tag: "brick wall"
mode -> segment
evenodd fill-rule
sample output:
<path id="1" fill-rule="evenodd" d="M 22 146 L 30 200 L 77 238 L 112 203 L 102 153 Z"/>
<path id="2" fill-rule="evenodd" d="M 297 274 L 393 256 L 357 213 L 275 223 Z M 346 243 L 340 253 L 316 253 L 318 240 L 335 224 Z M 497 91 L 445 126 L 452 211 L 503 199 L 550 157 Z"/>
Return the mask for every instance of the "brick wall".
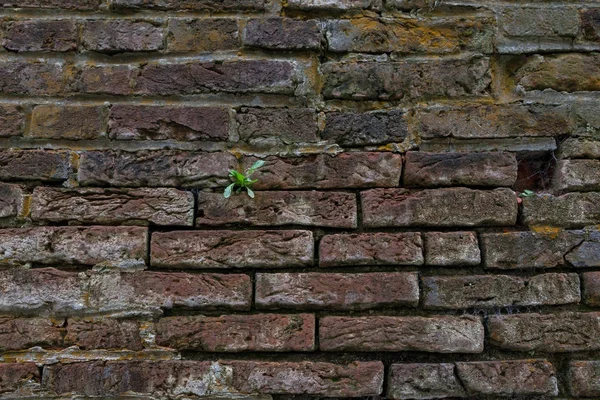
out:
<path id="1" fill-rule="evenodd" d="M 219 0 L 0 0 L 0 398 L 190 398 L 272 400 L 352 397 L 366 399 L 498 398 L 600 398 L 600 3 L 593 0 Z M 242 194 L 224 199 L 229 168 L 246 168 L 260 158 L 267 164 L 256 173 L 256 199 Z"/>

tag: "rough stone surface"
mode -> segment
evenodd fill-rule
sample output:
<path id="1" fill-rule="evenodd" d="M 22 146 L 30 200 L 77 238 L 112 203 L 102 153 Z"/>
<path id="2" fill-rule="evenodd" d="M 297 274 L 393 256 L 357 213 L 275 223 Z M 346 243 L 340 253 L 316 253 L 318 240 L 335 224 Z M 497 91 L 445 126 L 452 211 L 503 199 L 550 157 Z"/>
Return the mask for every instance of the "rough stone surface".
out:
<path id="1" fill-rule="evenodd" d="M 581 15 L 582 27 L 585 39 L 595 41 L 600 41 L 600 10 L 596 9 L 590 9 L 588 10 L 582 10 Z"/>
<path id="2" fill-rule="evenodd" d="M 106 129 L 107 110 L 103 107 L 93 106 L 69 106 L 39 105 L 34 108 L 32 114 L 32 118 L 29 136 L 33 138 L 63 139 L 76 140 L 89 140 L 96 139 L 105 135 Z"/>
<path id="3" fill-rule="evenodd" d="M 473 232 L 428 232 L 423 235 L 425 250 L 425 264 L 435 266 L 458 266 L 477 265 L 481 262 L 481 258 L 477 235 Z"/>
<path id="4" fill-rule="evenodd" d="M 140 327 L 138 323 L 134 321 L 121 321 L 107 318 L 101 319 L 86 318 L 84 319 L 69 319 L 64 340 L 66 346 L 76 346 L 83 350 L 96 349 L 115 349 L 142 350 L 143 347 L 140 335 Z"/>
<path id="5" fill-rule="evenodd" d="M 92 20 L 86 22 L 83 29 L 82 42 L 85 49 L 93 51 L 106 52 L 112 53 L 121 52 L 154 51 L 162 49 L 164 39 L 163 28 L 151 22 L 144 21 L 110 20 Z"/>
<path id="6" fill-rule="evenodd" d="M 559 154 L 560 158 L 569 158 L 600 159 L 600 140 L 592 140 L 569 138 L 561 143 L 559 149 Z"/>
<path id="7" fill-rule="evenodd" d="M 21 189 L 18 185 L 6 184 L 0 184 L 0 218 L 7 218 L 16 217 L 20 213 L 23 206 L 23 193 Z"/>
<path id="8" fill-rule="evenodd" d="M 579 33 L 579 14 L 576 8 L 546 8 L 546 9 L 522 7 L 505 7 L 499 15 L 499 23 L 504 34 L 508 36 L 521 37 L 526 37 L 530 36 L 535 37 L 549 38 L 556 37 L 566 37 L 573 38 Z M 537 18 L 530 18 L 533 14 Z"/>
<path id="9" fill-rule="evenodd" d="M 424 261 L 421 235 L 417 233 L 367 233 L 363 234 L 344 234 L 326 235 L 321 239 L 319 247 L 319 266 L 326 267 L 361 265 L 422 265 Z"/>
<path id="10" fill-rule="evenodd" d="M 240 47 L 240 43 L 238 29 L 238 21 L 234 19 L 223 18 L 214 20 L 210 19 L 197 19 L 170 19 L 169 24 L 167 38 L 167 47 L 170 52 L 210 52 L 223 50 L 234 50 Z"/>
<path id="11" fill-rule="evenodd" d="M 33 51 L 42 51 L 63 52 L 75 50 L 77 47 L 77 28 L 74 21 L 64 20 L 33 20 L 29 21 L 17 21 L 9 23 L 4 32 L 3 44 L 4 48 L 10 51 L 20 52 Z"/>
<path id="12" fill-rule="evenodd" d="M 45 318 L 22 318 L 0 317 L 0 351 L 20 350 L 29 348 L 35 346 L 41 346 L 45 348 L 59 347 L 63 341 L 60 327 L 49 319 Z"/>
<path id="13" fill-rule="evenodd" d="M 278 191 L 256 192 L 254 199 L 250 202 L 245 194 L 235 196 L 225 199 L 222 193 L 215 193 L 199 192 L 198 197 L 198 217 L 196 221 L 198 225 L 220 226 L 237 224 L 257 226 L 270 226 L 291 225 L 314 226 L 340 228 L 357 228 L 357 210 L 356 197 L 353 193 L 339 192 L 297 191 L 292 192 Z"/>
<path id="14" fill-rule="evenodd" d="M 146 10 L 189 11 L 226 12 L 231 11 L 260 11 L 264 10 L 268 0 L 113 0 L 112 7 L 117 10 Z"/>
<path id="15" fill-rule="evenodd" d="M 101 0 L 0 0 L 0 6 L 6 8 L 32 8 L 53 9 L 80 10 L 94 10 L 98 9 L 101 3 Z"/>
<path id="16" fill-rule="evenodd" d="M 587 193 L 568 193 L 561 196 L 556 196 L 544 194 L 523 198 L 522 218 L 523 222 L 528 225 L 546 225 L 570 228 L 580 228 L 595 224 L 600 224 L 600 192 L 591 192 Z"/>
<path id="17" fill-rule="evenodd" d="M 584 303 L 593 306 L 600 306 L 600 272 L 587 272 L 582 274 L 583 286 L 583 299 Z"/>
<path id="18" fill-rule="evenodd" d="M 266 19 L 252 19 L 247 22 L 244 33 L 243 42 L 244 46 L 272 49 L 287 49 L 291 50 L 300 49 L 319 49 L 321 45 L 322 37 L 319 27 L 316 20 L 308 20 L 302 21 L 284 18 L 270 18 Z"/>
<path id="19" fill-rule="evenodd" d="M 5 180 L 30 180 L 53 181 L 63 181 L 68 179 L 71 169 L 70 157 L 68 152 L 58 151 L 26 150 L 5 150 L 0 152 L 0 179 Z"/>
<path id="20" fill-rule="evenodd" d="M 326 114 L 326 122 L 324 130 L 321 136 L 323 139 L 332 141 L 343 146 L 360 146 L 378 144 L 384 144 L 390 142 L 401 142 L 408 136 L 408 129 L 405 114 L 399 110 L 393 110 L 391 111 L 381 111 L 360 113 L 346 112 L 331 112 Z"/>
<path id="21" fill-rule="evenodd" d="M 515 82 L 526 90 L 540 90 L 551 89 L 562 92 L 593 91 L 600 90 L 600 82 L 597 78 L 600 73 L 600 54 L 596 53 L 590 54 L 569 54 L 549 55 L 545 56 L 539 55 L 531 56 L 526 63 L 515 72 Z"/>
<path id="22" fill-rule="evenodd" d="M 23 112 L 23 108 L 19 106 L 10 104 L 0 104 L 0 138 L 3 138 L 17 136 L 21 136 L 23 132 L 25 120 L 25 116 Z"/>
<path id="23" fill-rule="evenodd" d="M 568 374 L 569 388 L 570 392 L 573 396 L 580 397 L 592 398 L 600 396 L 600 361 L 570 361 L 569 366 Z"/>
<path id="24" fill-rule="evenodd" d="M 315 142 L 318 140 L 317 133 L 318 128 L 316 111 L 312 109 L 272 109 L 250 108 L 243 107 L 236 115 L 236 122 L 239 124 L 237 129 L 240 140 L 254 145 L 271 146 L 276 145 L 309 142 Z"/>
<path id="25" fill-rule="evenodd" d="M 46 63 L 41 62 L 9 61 L 0 61 L 0 93 L 7 94 L 20 94 L 36 96 L 48 96 L 59 95 L 65 91 L 65 67 L 62 62 Z"/>
<path id="26" fill-rule="evenodd" d="M 15 391 L 28 382 L 34 382 L 39 383 L 41 379 L 40 372 L 35 363 L 0 363 L 0 394 Z"/>
<path id="27" fill-rule="evenodd" d="M 419 301 L 419 289 L 417 273 L 411 273 L 377 272 L 375 273 L 290 273 L 268 274 L 260 273 L 256 275 L 256 304 L 258 308 L 275 309 L 357 310 L 394 306 L 417 306 Z"/>
<path id="28" fill-rule="evenodd" d="M 292 9 L 307 10 L 331 10 L 335 11 L 338 10 L 352 10 L 371 9 L 378 10 L 382 8 L 382 0 L 288 0 L 287 6 Z"/>
<path id="29" fill-rule="evenodd" d="M 571 191 L 600 191 L 600 160 L 560 160 L 557 164 L 554 179 L 555 189 L 562 192 Z"/>
<path id="30" fill-rule="evenodd" d="M 299 267 L 312 265 L 314 246 L 312 232 L 296 230 L 266 231 L 213 231 L 178 231 L 152 234 L 151 247 L 151 263 L 153 267 L 184 268 L 255 268 Z"/>
<path id="31" fill-rule="evenodd" d="M 455 369 L 455 365 L 451 363 L 433 364 L 419 364 L 409 363 L 407 364 L 392 364 L 387 393 L 387 397 L 391 399 L 428 399 L 454 397 L 466 397 L 466 392 L 456 375 Z"/>

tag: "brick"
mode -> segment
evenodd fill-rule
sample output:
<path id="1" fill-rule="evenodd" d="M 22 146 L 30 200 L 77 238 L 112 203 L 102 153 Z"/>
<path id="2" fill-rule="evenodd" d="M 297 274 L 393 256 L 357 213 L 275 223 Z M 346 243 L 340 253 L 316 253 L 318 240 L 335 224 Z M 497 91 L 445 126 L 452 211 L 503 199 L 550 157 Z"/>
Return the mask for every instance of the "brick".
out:
<path id="1" fill-rule="evenodd" d="M 568 193 L 561 196 L 555 196 L 547 194 L 541 194 L 524 198 L 522 205 L 522 222 L 528 225 L 543 225 L 556 226 L 570 228 L 581 228 L 589 225 L 600 224 L 600 192 L 589 192 L 587 193 Z"/>
<path id="2" fill-rule="evenodd" d="M 43 187 L 36 187 L 33 192 L 31 206 L 31 219 L 36 221 L 82 223 L 89 224 L 168 225 L 178 225 L 193 226 L 193 217 L 194 199 L 192 193 L 169 188 L 139 189 L 112 189 L 90 188 L 66 189 Z"/>
<path id="3" fill-rule="evenodd" d="M 65 152 L 48 150 L 4 150 L 0 152 L 0 179 L 5 180 L 29 180 L 52 181 L 63 181 L 68 179 L 71 171 L 71 166 L 69 153 Z"/>
<path id="4" fill-rule="evenodd" d="M 559 158 L 568 158 L 600 159 L 600 140 L 590 140 L 574 138 L 568 138 L 561 143 L 560 142 L 559 151 Z"/>
<path id="5" fill-rule="evenodd" d="M 244 31 L 243 42 L 244 46 L 282 50 L 318 50 L 321 46 L 323 38 L 316 20 L 296 20 L 288 18 L 267 18 L 265 19 L 252 19 L 248 20 Z"/>
<path id="6" fill-rule="evenodd" d="M 422 364 L 410 363 L 408 364 L 392 364 L 391 369 L 387 392 L 387 397 L 391 399 L 427 399 L 453 397 L 452 398 L 466 397 L 466 392 L 456 375 L 455 369 L 455 365 L 451 363 L 435 364 Z"/>
<path id="7" fill-rule="evenodd" d="M 465 140 L 449 138 L 444 139 L 440 138 L 428 140 L 423 140 L 419 146 L 421 151 L 434 152 L 452 152 L 456 151 L 463 152 L 504 151 L 522 153 L 537 154 L 553 152 L 557 149 L 556 138 L 548 137 L 526 138 L 483 139 L 471 140 Z"/>
<path id="8" fill-rule="evenodd" d="M 517 218 L 517 199 L 515 193 L 509 189 L 497 189 L 489 191 L 475 190 L 464 188 L 448 188 L 417 191 L 404 189 L 374 189 L 361 192 L 361 200 L 363 215 L 363 221 L 366 227 L 380 227 L 431 226 L 439 227 L 448 226 L 495 226 L 514 225 Z"/>
<path id="9" fill-rule="evenodd" d="M 198 19 L 194 18 L 176 19 L 169 19 L 167 39 L 167 48 L 169 52 L 209 52 L 231 50 L 237 50 L 240 46 L 240 42 L 238 30 L 238 21 L 235 19 L 224 18 L 216 19 Z"/>
<path id="10" fill-rule="evenodd" d="M 589 229 L 583 232 L 583 240 L 575 247 L 568 252 L 565 256 L 566 261 L 571 265 L 575 267 L 600 267 L 600 232 L 597 230 Z"/>
<path id="11" fill-rule="evenodd" d="M 152 267 L 182 268 L 260 268 L 297 267 L 313 265 L 313 232 L 296 230 L 277 231 L 180 231 L 155 233 L 152 237 L 151 249 Z"/>
<path id="12" fill-rule="evenodd" d="M 21 136 L 23 132 L 25 120 L 25 116 L 22 107 L 18 105 L 6 104 L 0 104 L 0 138 L 4 138 L 16 136 Z"/>
<path id="13" fill-rule="evenodd" d="M 50 9 L 54 8 L 56 9 L 79 10 L 97 10 L 101 4 L 101 0 L 0 0 L 0 7 L 7 8 L 35 8 Z"/>
<path id="14" fill-rule="evenodd" d="M 576 132 L 576 136 L 594 139 L 598 139 L 597 135 L 600 130 L 600 115 L 597 111 L 597 102 L 593 101 L 581 101 L 573 103 L 572 108 L 573 119 L 574 119 L 577 127 Z"/>
<path id="15" fill-rule="evenodd" d="M 34 138 L 62 139 L 79 140 L 92 140 L 104 136 L 107 129 L 106 124 L 108 111 L 105 107 L 97 106 L 71 106 L 49 105 L 38 105 L 33 110 L 32 115 L 32 119 L 28 136 Z"/>
<path id="16" fill-rule="evenodd" d="M 425 250 L 425 264 L 435 266 L 457 266 L 478 265 L 481 261 L 481 257 L 476 232 L 428 232 L 423 234 Z"/>
<path id="17" fill-rule="evenodd" d="M 557 8 L 541 8 L 511 6 L 502 9 L 499 15 L 499 24 L 504 34 L 508 36 L 517 37 L 548 38 L 573 38 L 578 35 L 580 21 L 577 9 L 565 7 Z M 530 18 L 533 14 L 537 18 Z"/>
<path id="18" fill-rule="evenodd" d="M 149 63 L 143 66 L 135 86 L 135 94 L 148 95 L 180 95 L 215 92 L 242 93 L 271 93 L 292 95 L 298 83 L 294 64 L 289 61 L 265 60 L 232 60 L 219 62 L 198 62 L 182 64 Z"/>
<path id="19" fill-rule="evenodd" d="M 385 187 L 398 187 L 402 170 L 402 155 L 384 152 L 347 152 L 333 156 L 326 154 L 311 155 L 303 157 L 282 157 L 268 156 L 263 160 L 267 163 L 253 176 L 259 180 L 253 187 L 259 190 L 264 189 L 304 189 L 315 188 L 319 189 Z M 243 159 L 244 168 L 250 167 L 257 159 L 253 157 Z"/>
<path id="20" fill-rule="evenodd" d="M 77 273 L 62 271 L 51 268 L 37 268 L 33 269 L 6 269 L 0 270 L 0 285 L 3 289 L 0 293 L 0 313 L 13 313 L 22 315 L 65 314 L 76 312 L 85 308 L 87 301 L 83 282 Z"/>
<path id="21" fill-rule="evenodd" d="M 374 233 L 325 235 L 321 240 L 319 246 L 319 263 L 321 267 L 367 265 L 422 265 L 424 261 L 423 256 L 421 233 L 411 232 L 403 233 Z"/>
<path id="22" fill-rule="evenodd" d="M 323 94 L 326 99 L 381 100 L 417 100 L 441 97 L 454 98 L 461 98 L 469 96 L 485 96 L 488 92 L 488 87 L 491 81 L 489 59 L 480 57 L 467 59 L 385 62 L 327 62 L 321 66 L 323 77 Z"/>
<path id="23" fill-rule="evenodd" d="M 41 379 L 39 370 L 35 363 L 30 362 L 22 363 L 5 363 L 0 363 L 0 394 L 15 391 L 26 385 L 33 383 L 39 384 Z"/>
<path id="24" fill-rule="evenodd" d="M 7 24 L 4 30 L 3 47 L 8 50 L 17 52 L 40 51 L 63 52 L 71 51 L 77 49 L 77 28 L 74 21 L 66 20 L 26 20 L 22 21 L 15 21 Z"/>
<path id="25" fill-rule="evenodd" d="M 6 351 L 21 350 L 36 346 L 41 346 L 47 348 L 60 347 L 63 341 L 61 329 L 58 324 L 54 323 L 49 318 L 22 318 L 0 317 L 0 351 Z"/>
<path id="26" fill-rule="evenodd" d="M 187 187 L 223 187 L 229 184 L 228 170 L 236 167 L 237 162 L 234 156 L 228 153 L 208 153 L 161 150 L 132 153 L 116 151 L 88 151 L 81 154 L 78 181 L 84 186 L 103 185 L 133 187 L 147 186 L 154 187 L 164 186 Z"/>
<path id="27" fill-rule="evenodd" d="M 572 132 L 574 128 L 569 115 L 569 108 L 566 106 L 509 104 L 511 105 L 467 105 L 459 107 L 435 107 L 416 110 L 410 124 L 410 130 L 424 139 L 443 138 L 473 139 L 518 137 L 559 136 Z"/>
<path id="28" fill-rule="evenodd" d="M 400 110 L 392 110 L 390 111 L 377 111 L 360 113 L 350 112 L 330 112 L 326 114 L 326 122 L 324 130 L 321 135 L 323 139 L 332 141 L 342 146 L 361 146 L 379 144 L 383 144 L 393 142 L 402 142 L 408 135 L 408 128 L 404 112 Z"/>
<path id="29" fill-rule="evenodd" d="M 127 65 L 101 65 L 83 64 L 76 67 L 76 73 L 70 87 L 73 92 L 87 94 L 125 95 L 133 94 L 133 80 L 137 75 L 138 71 L 135 67 Z"/>
<path id="30" fill-rule="evenodd" d="M 417 151 L 419 152 L 407 152 L 404 173 L 404 185 L 414 187 L 461 186 L 489 186 L 493 187 L 504 186 L 512 186 L 517 179 L 517 162 L 515 154 L 497 152 L 453 153 L 433 153 Z"/>
<path id="31" fill-rule="evenodd" d="M 23 263 L 57 264 L 58 263 L 84 265 L 106 264 L 124 268 L 145 265 L 148 236 L 147 229 L 139 227 L 32 227 L 0 230 L 0 265 L 9 265 Z"/>
<path id="32" fill-rule="evenodd" d="M 582 274 L 583 286 L 582 285 L 583 295 L 583 302 L 588 305 L 593 306 L 600 306 L 600 272 L 587 272 Z"/>
<path id="33" fill-rule="evenodd" d="M 459 378 L 469 395 L 529 396 L 537 396 L 544 395 L 553 397 L 558 395 L 557 379 L 553 365 L 545 360 L 528 360 L 494 361 L 472 362 L 456 362 L 456 370 Z"/>
<path id="34" fill-rule="evenodd" d="M 216 317 L 195 316 L 191 317 L 170 317 L 160 319 L 156 326 L 156 340 L 158 345 L 174 348 L 178 350 L 191 350 L 213 352 L 268 351 L 313 351 L 315 344 L 315 316 L 308 314 L 282 315 L 272 314 L 259 314 L 257 315 L 227 315 Z"/>
<path id="35" fill-rule="evenodd" d="M 557 164 L 554 177 L 554 185 L 555 189 L 562 192 L 571 191 L 600 191 L 600 160 L 560 160 Z"/>
<path id="36" fill-rule="evenodd" d="M 567 383 L 568 381 L 569 390 L 572 395 L 576 397 L 587 397 L 594 398 L 600 396 L 600 361 L 571 361 L 569 364 Z"/>
<path id="37" fill-rule="evenodd" d="M 600 73 L 600 54 L 596 53 L 589 54 L 580 54 L 536 55 L 529 57 L 522 67 L 515 72 L 515 83 L 519 85 L 526 90 L 538 90 L 553 89 L 557 91 L 571 92 L 584 91 L 596 91 L 600 90 L 600 82 L 597 78 Z"/>
<path id="38" fill-rule="evenodd" d="M 264 11 L 268 3 L 268 0 L 114 0 L 111 7 L 116 10 L 142 10 L 146 9 L 153 10 L 178 11 L 202 11 L 220 13 L 234 11 Z"/>
<path id="39" fill-rule="evenodd" d="M 341 228 L 357 228 L 357 210 L 356 195 L 352 193 L 340 192 L 294 191 L 267 191 L 265 192 L 256 192 L 254 200 L 248 201 L 247 195 L 240 195 L 225 199 L 222 193 L 214 193 L 202 192 L 198 193 L 198 217 L 196 221 L 198 225 L 221 226 L 231 224 L 258 226 L 273 226 L 290 225 L 313 226 Z"/>
<path id="40" fill-rule="evenodd" d="M 480 319 L 473 316 L 452 317 L 454 316 L 414 317 L 371 316 L 373 317 L 324 317 L 320 319 L 319 332 L 320 349 L 325 351 L 419 351 L 437 353 L 479 353 L 483 351 L 484 329 Z"/>
<path id="41" fill-rule="evenodd" d="M 30 61 L 32 62 L 20 61 L 0 61 L 0 93 L 37 96 L 54 96 L 64 93 L 66 85 L 65 68 L 64 63 L 57 61 L 50 62 L 48 61 L 42 62 Z"/>
<path id="42" fill-rule="evenodd" d="M 291 9 L 311 11 L 314 10 L 348 11 L 352 11 L 364 9 L 380 10 L 382 7 L 382 0 L 290 0 L 287 2 L 287 6 Z"/>
<path id="43" fill-rule="evenodd" d="M 562 312 L 554 314 L 520 314 L 491 317 L 488 323 L 489 337 L 492 344 L 501 348 L 516 351 L 566 352 L 599 350 L 600 346 L 600 313 L 592 313 Z"/>
<path id="44" fill-rule="evenodd" d="M 317 132 L 318 128 L 317 121 L 317 112 L 313 109 L 304 108 L 280 109 L 244 108 L 236 114 L 237 129 L 240 140 L 255 145 L 260 145 L 269 146 L 295 144 L 301 142 L 314 142 L 318 141 Z"/>
<path id="45" fill-rule="evenodd" d="M 596 9 L 590 9 L 586 10 L 581 10 L 581 22 L 583 34 L 583 37 L 588 40 L 595 41 L 600 41 L 600 10 Z"/>
<path id="46" fill-rule="evenodd" d="M 115 20 L 87 20 L 83 26 L 82 41 L 83 46 L 86 50 L 111 53 L 126 52 L 153 51 L 159 50 L 163 48 L 164 35 L 162 27 L 155 22 L 145 21 Z"/>
<path id="47" fill-rule="evenodd" d="M 23 192 L 19 186 L 10 184 L 6 184 L 0 183 L 0 218 L 9 218 L 18 216 L 22 212 L 24 199 Z"/>
<path id="48" fill-rule="evenodd" d="M 229 137 L 229 113 L 226 108 L 214 107 L 199 107 L 181 106 L 177 107 L 163 106 L 123 105 L 113 105 L 110 110 L 109 127 L 109 135 L 110 139 L 127 140 L 167 140 L 190 141 L 198 140 L 213 141 L 227 141 Z"/>
<path id="49" fill-rule="evenodd" d="M 428 308 L 441 309 L 485 308 L 498 307 L 556 305 L 578 303 L 580 299 L 580 282 L 577 274 L 563 274 L 549 273 L 534 276 L 530 278 L 502 275 L 478 275 L 445 277 L 441 276 L 422 278 L 423 285 L 424 307 Z"/>
<path id="50" fill-rule="evenodd" d="M 140 271 L 133 273 L 106 273 L 92 274 L 90 278 L 90 293 L 88 303 L 92 310 L 103 312 L 125 312 L 129 315 L 152 313 L 160 313 L 162 309 L 179 308 L 201 310 L 229 309 L 234 310 L 249 310 L 252 296 L 252 285 L 249 276 L 240 274 L 195 274 L 171 272 L 165 273 L 157 272 Z"/>
<path id="51" fill-rule="evenodd" d="M 410 54 L 419 53 L 447 54 L 459 51 L 471 51 L 489 53 L 493 52 L 493 32 L 491 28 L 495 23 L 491 18 L 484 19 L 454 18 L 439 18 L 431 19 L 425 23 L 420 20 L 409 18 L 404 19 L 392 18 L 359 18 L 350 20 L 328 20 L 325 25 L 329 52 L 393 53 L 406 53 Z"/>
<path id="52" fill-rule="evenodd" d="M 140 335 L 140 327 L 138 323 L 134 321 L 120 320 L 109 318 L 96 319 L 92 318 L 76 318 L 74 319 L 69 319 L 64 340 L 66 346 L 76 346 L 83 350 L 106 349 L 125 349 L 139 351 L 143 349 L 142 341 Z"/>
<path id="53" fill-rule="evenodd" d="M 419 300 L 419 289 L 417 273 L 374 272 L 376 273 L 289 273 L 268 274 L 260 273 L 256 275 L 256 307 L 263 309 L 282 309 L 341 310 L 358 310 L 389 307 L 417 307 Z"/>

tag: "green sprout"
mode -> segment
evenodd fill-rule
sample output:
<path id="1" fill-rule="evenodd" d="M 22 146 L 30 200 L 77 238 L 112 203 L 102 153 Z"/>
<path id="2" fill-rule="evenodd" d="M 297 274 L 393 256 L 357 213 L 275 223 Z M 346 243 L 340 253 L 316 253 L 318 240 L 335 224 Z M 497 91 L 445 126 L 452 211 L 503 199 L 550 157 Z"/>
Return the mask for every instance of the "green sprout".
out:
<path id="1" fill-rule="evenodd" d="M 522 198 L 526 198 L 533 197 L 535 196 L 535 192 L 530 190 L 524 190 L 523 192 L 519 194 L 519 197 Z"/>
<path id="2" fill-rule="evenodd" d="M 229 198 L 232 193 L 240 194 L 244 188 L 250 198 L 254 198 L 254 193 L 249 186 L 258 181 L 250 178 L 253 173 L 259 168 L 263 166 L 265 162 L 261 160 L 257 160 L 251 167 L 246 170 L 245 174 L 240 172 L 236 170 L 229 170 L 229 177 L 234 182 L 225 188 L 224 195 L 225 198 Z"/>

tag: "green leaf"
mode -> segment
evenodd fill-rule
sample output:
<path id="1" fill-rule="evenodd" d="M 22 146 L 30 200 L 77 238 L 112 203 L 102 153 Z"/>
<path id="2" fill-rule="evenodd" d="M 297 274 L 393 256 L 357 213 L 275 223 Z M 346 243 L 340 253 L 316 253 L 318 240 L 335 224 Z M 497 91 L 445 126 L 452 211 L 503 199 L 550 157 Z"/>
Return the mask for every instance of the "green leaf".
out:
<path id="1" fill-rule="evenodd" d="M 249 188 L 246 188 L 248 195 L 250 198 L 254 198 L 255 196 L 254 192 Z"/>
<path id="2" fill-rule="evenodd" d="M 535 192 L 530 190 L 524 190 L 523 192 L 519 194 L 519 197 L 524 198 L 532 197 L 535 196 Z"/>
<path id="3" fill-rule="evenodd" d="M 265 164 L 265 161 L 261 160 L 257 160 L 247 171 L 247 175 L 250 175 L 255 172 L 255 170 L 261 167 Z"/>
<path id="4" fill-rule="evenodd" d="M 235 184 L 233 183 L 226 187 L 226 188 L 224 192 L 224 196 L 225 198 L 229 198 L 231 196 L 233 188 L 234 188 Z"/>

